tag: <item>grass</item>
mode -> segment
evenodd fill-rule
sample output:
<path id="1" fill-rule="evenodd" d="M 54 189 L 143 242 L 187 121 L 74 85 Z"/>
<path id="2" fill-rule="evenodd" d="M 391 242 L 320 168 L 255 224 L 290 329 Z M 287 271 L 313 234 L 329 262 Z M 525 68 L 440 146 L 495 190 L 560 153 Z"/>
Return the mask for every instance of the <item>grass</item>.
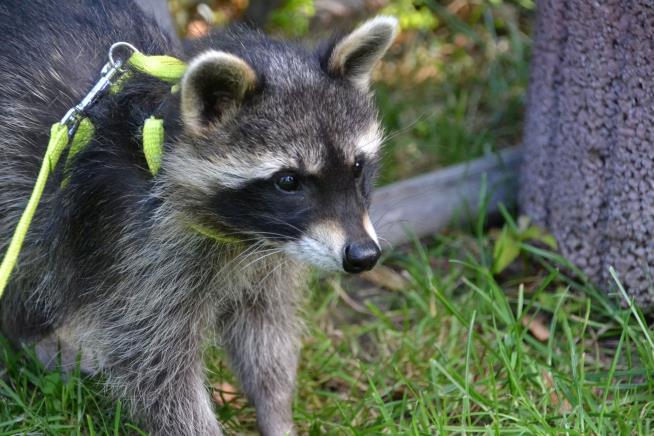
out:
<path id="1" fill-rule="evenodd" d="M 411 250 L 393 252 L 384 262 L 403 278 L 401 288 L 383 290 L 364 281 L 331 277 L 314 282 L 306 315 L 308 332 L 304 343 L 294 415 L 301 434 L 443 434 L 447 433 L 532 434 L 652 434 L 654 428 L 654 349 L 647 322 L 635 308 L 621 305 L 626 301 L 616 286 L 614 295 L 607 296 L 583 281 L 562 257 L 527 242 L 520 242 L 521 255 L 500 274 L 492 274 L 494 233 L 450 231 L 426 245 L 416 244 Z M 4 349 L 8 375 L 0 384 L 0 434 L 32 433 L 55 434 L 122 434 L 135 431 L 116 406 L 103 398 L 97 380 L 44 372 L 29 354 L 17 356 Z M 238 392 L 232 399 L 213 391 L 218 403 L 217 412 L 230 433 L 254 433 L 254 412 Z M 207 357 L 211 384 L 230 391 L 236 385 L 218 350 L 212 349 Z"/>

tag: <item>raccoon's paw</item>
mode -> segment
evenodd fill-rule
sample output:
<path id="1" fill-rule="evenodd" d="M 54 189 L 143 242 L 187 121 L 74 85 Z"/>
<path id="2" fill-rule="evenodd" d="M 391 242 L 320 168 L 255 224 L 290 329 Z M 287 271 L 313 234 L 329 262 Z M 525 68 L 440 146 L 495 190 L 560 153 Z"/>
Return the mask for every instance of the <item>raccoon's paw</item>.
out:
<path id="1" fill-rule="evenodd" d="M 278 417 L 266 417 L 258 416 L 258 424 L 259 430 L 262 436 L 296 436 L 296 431 L 293 424 L 285 419 L 275 419 Z"/>

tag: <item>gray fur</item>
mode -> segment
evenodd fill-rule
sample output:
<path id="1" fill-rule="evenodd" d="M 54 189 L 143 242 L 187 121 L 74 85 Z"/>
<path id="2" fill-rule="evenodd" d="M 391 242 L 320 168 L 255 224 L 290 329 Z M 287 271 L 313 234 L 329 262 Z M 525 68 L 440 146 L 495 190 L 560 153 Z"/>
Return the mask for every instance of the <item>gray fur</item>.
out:
<path id="1" fill-rule="evenodd" d="M 206 110 L 189 122 L 178 95 L 171 95 L 169 85 L 146 76 L 133 75 L 118 95 L 106 96 L 88 115 L 96 127 L 95 139 L 75 158 L 69 186 L 61 188 L 62 173 L 58 170 L 47 187 L 10 284 L 0 305 L 2 330 L 16 346 L 33 346 L 45 362 L 53 362 L 55 352 L 64 353 L 63 364 L 70 366 L 81 350 L 84 369 L 103 372 L 108 393 L 125 401 L 133 418 L 154 435 L 221 435 L 204 382 L 202 353 L 205 343 L 215 340 L 224 347 L 245 393 L 254 406 L 262 435 L 293 434 L 291 407 L 302 325 L 297 315 L 308 263 L 340 269 L 345 244 L 377 239 L 366 215 L 375 166 L 379 126 L 369 93 L 353 86 L 350 79 L 324 68 L 334 46 L 317 53 L 240 29 L 204 39 L 186 56 L 152 20 L 129 9 L 128 1 L 102 2 L 83 0 L 56 5 L 46 1 L 8 2 L 0 5 L 0 32 L 17 36 L 0 50 L 0 160 L 0 249 L 4 251 L 28 197 L 46 144 L 48 127 L 78 101 L 95 79 L 110 43 L 127 40 L 149 53 L 191 58 L 211 50 L 228 53 L 256 73 L 256 86 L 239 93 L 223 92 L 236 81 L 222 81 L 219 69 L 209 82 L 184 81 L 183 95 L 195 95 Z M 164 118 L 167 137 L 161 171 L 152 179 L 140 148 L 140 125 L 153 113 Z M 265 172 L 271 165 L 296 174 L 303 184 L 299 194 L 278 191 L 276 173 Z M 239 240 L 224 244 L 196 230 L 195 225 Z M 365 156 L 363 173 L 352 169 Z M 309 254 L 297 247 L 318 247 Z M 222 110 L 227 98 L 231 110 Z"/>

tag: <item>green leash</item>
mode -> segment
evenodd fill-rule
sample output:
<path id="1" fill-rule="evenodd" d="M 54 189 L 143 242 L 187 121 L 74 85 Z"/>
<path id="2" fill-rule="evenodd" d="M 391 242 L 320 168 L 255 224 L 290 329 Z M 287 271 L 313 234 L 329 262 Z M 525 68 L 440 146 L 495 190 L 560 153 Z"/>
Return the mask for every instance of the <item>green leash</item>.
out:
<path id="1" fill-rule="evenodd" d="M 94 133 L 94 127 L 90 120 L 84 116 L 89 107 L 107 92 L 120 92 L 122 83 L 129 78 L 130 71 L 123 69 L 123 62 L 113 60 L 113 51 L 119 47 L 127 47 L 133 52 L 124 64 L 132 69 L 152 76 L 173 85 L 172 93 L 178 89 L 178 83 L 186 69 L 186 63 L 169 56 L 150 56 L 142 54 L 130 44 L 119 42 L 111 46 L 109 53 L 109 62 L 103 67 L 100 79 L 82 101 L 68 112 L 61 121 L 52 125 L 49 142 L 34 187 L 24 211 L 17 225 L 8 248 L 0 266 L 0 298 L 4 292 L 16 263 L 25 238 L 43 193 L 49 176 L 54 172 L 62 154 L 70 142 L 70 146 L 64 169 L 63 189 L 68 185 L 74 156 L 90 142 Z M 151 174 L 155 176 L 160 169 L 163 152 L 164 134 L 164 121 L 153 116 L 146 120 L 143 129 L 143 151 Z M 200 233 L 221 242 L 234 242 L 236 240 L 197 225 L 190 226 Z"/>
<path id="2" fill-rule="evenodd" d="M 3 294 L 20 252 L 23 242 L 39 203 L 49 175 L 53 172 L 62 153 L 68 144 L 69 137 L 68 128 L 65 124 L 56 123 L 51 127 L 50 138 L 42 164 L 38 174 L 36 182 L 26 207 L 18 223 L 4 258 L 0 267 L 0 298 Z"/>

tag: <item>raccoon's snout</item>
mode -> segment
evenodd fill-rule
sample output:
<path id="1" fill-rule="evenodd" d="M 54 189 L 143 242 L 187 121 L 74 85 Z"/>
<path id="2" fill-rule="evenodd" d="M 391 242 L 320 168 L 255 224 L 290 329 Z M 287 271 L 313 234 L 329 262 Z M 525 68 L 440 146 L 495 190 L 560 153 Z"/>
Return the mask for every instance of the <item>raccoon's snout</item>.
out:
<path id="1" fill-rule="evenodd" d="M 363 220 L 363 229 L 351 228 L 347 230 L 342 224 L 335 220 L 328 220 L 317 223 L 308 228 L 300 238 L 286 242 L 283 246 L 285 251 L 300 261 L 308 263 L 327 271 L 336 271 L 352 273 L 360 273 L 371 269 L 375 266 L 381 255 L 381 250 L 378 243 L 376 234 L 366 213 Z"/>
<path id="2" fill-rule="evenodd" d="M 349 273 L 359 273 L 370 270 L 374 267 L 381 255 L 381 251 L 378 245 L 371 239 L 353 242 L 347 245 L 344 250 L 343 261 L 343 269 Z"/>

